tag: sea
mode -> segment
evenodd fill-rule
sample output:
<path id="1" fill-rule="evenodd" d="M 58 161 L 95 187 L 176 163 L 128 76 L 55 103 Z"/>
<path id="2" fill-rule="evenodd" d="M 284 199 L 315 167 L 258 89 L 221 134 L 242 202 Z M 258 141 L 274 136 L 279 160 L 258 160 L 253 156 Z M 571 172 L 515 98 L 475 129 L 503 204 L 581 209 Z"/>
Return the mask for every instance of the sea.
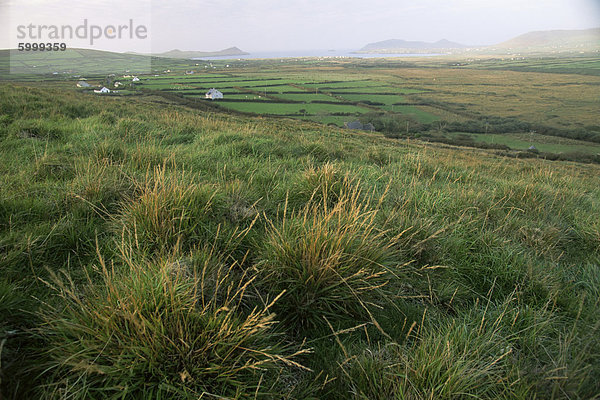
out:
<path id="1" fill-rule="evenodd" d="M 380 54 L 376 53 L 362 54 L 353 53 L 354 50 L 302 50 L 298 51 L 283 51 L 261 52 L 257 52 L 244 55 L 207 57 L 195 58 L 191 60 L 227 60 L 250 59 L 269 59 L 292 58 L 304 58 L 308 57 L 325 58 L 389 58 L 426 57 L 439 56 L 444 54 Z"/>

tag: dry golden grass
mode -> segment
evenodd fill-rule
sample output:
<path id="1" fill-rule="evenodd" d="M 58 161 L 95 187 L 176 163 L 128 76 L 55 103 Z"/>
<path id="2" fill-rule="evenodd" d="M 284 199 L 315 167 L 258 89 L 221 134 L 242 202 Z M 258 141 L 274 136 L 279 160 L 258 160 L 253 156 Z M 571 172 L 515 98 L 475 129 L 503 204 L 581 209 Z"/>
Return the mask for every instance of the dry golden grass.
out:
<path id="1" fill-rule="evenodd" d="M 504 71 L 486 71 L 469 69 L 415 68 L 388 70 L 388 74 L 408 87 L 428 89 L 432 92 L 415 95 L 424 99 L 444 102 L 455 105 L 464 105 L 469 113 L 477 112 L 486 116 L 516 117 L 528 122 L 542 123 L 558 127 L 586 125 L 597 125 L 597 112 L 600 106 L 600 100 L 597 93 L 600 77 L 578 75 Z"/>

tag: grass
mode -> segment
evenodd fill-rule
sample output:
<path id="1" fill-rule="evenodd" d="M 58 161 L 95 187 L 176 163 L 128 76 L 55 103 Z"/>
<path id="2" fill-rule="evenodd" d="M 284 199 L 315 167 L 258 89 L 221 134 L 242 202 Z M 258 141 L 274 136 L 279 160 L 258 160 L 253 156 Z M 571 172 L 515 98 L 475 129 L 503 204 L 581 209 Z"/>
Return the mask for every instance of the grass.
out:
<path id="1" fill-rule="evenodd" d="M 563 73 L 568 74 L 576 73 L 578 74 L 600 76 L 600 64 L 597 58 L 586 56 L 579 56 L 571 58 L 565 58 L 541 56 L 535 57 L 521 57 L 521 59 L 512 57 L 510 59 L 507 57 L 498 62 L 498 60 L 478 60 L 472 67 L 486 69 L 504 69 L 516 71 L 531 72 Z"/>
<path id="2" fill-rule="evenodd" d="M 389 344 L 367 349 L 344 360 L 343 367 L 343 379 L 357 399 L 381 399 L 394 398 L 423 399 L 427 398 L 450 399 L 465 397 L 484 398 L 527 398 L 531 396 L 527 382 L 522 382 L 518 364 L 514 357 L 513 336 L 504 332 L 507 315 L 501 315 L 489 321 L 482 315 L 479 320 L 470 316 L 464 320 L 459 319 L 436 327 L 420 326 L 404 344 Z"/>
<path id="3" fill-rule="evenodd" d="M 12 49 L 10 56 L 10 65 L 16 74 L 52 74 L 56 72 L 60 75 L 70 76 L 75 73 L 100 74 L 107 74 L 118 70 L 123 73 L 127 70 L 149 73 L 151 71 L 152 61 L 151 57 L 105 52 L 86 49 L 67 49 L 66 51 L 52 52 L 20 52 Z M 73 71 L 75 66 L 78 71 Z M 0 56 L 8 56 L 7 53 Z"/>
<path id="4" fill-rule="evenodd" d="M 319 399 L 524 398 L 589 399 L 600 393 L 599 305 L 600 281 L 600 185 L 598 165 L 505 158 L 484 151 L 389 139 L 377 133 L 355 132 L 303 121 L 234 115 L 186 108 L 158 96 L 99 97 L 77 92 L 70 81 L 33 84 L 0 84 L 0 309 L 0 388 L 3 398 L 278 398 Z M 432 73 L 448 88 L 454 71 L 407 69 L 400 72 L 412 83 Z M 305 75 L 316 82 L 334 78 L 335 71 L 322 80 L 311 66 Z M 474 71 L 466 85 L 497 71 Z M 381 67 L 379 74 L 400 73 Z"/>
<path id="5" fill-rule="evenodd" d="M 599 77 L 563 74 L 532 73 L 524 74 L 516 71 L 463 69 L 437 69 L 433 74 L 426 70 L 417 68 L 394 71 L 389 73 L 398 79 L 403 79 L 412 87 L 419 87 L 428 91 L 417 95 L 414 99 L 430 102 L 432 101 L 446 103 L 446 108 L 459 114 L 467 112 L 472 116 L 477 114 L 487 116 L 515 117 L 528 122 L 545 124 L 556 127 L 575 127 L 595 124 L 592 118 L 595 100 L 595 85 L 599 82 Z"/>
<path id="6" fill-rule="evenodd" d="M 114 265 L 106 265 L 101 258 L 98 273 L 101 279 L 98 287 L 90 281 L 91 288 L 82 295 L 68 277 L 53 275 L 52 284 L 64 302 L 60 309 L 44 310 L 41 317 L 45 325 L 37 332 L 49 347 L 40 355 L 45 361 L 39 367 L 52 381 L 38 388 L 40 398 L 68 397 L 86 399 L 101 396 L 123 396 L 127 398 L 196 398 L 204 396 L 235 398 L 244 393 L 255 393 L 255 398 L 271 395 L 271 385 L 281 366 L 297 366 L 277 349 L 277 338 L 272 329 L 275 322 L 267 307 L 246 313 L 240 312 L 240 301 L 247 285 L 243 278 L 231 281 L 232 267 L 225 267 L 209 253 L 199 253 L 190 261 L 171 260 L 153 261 L 134 260 L 131 247 L 122 248 L 122 272 L 116 273 Z"/>
<path id="7" fill-rule="evenodd" d="M 372 208 L 369 200 L 361 200 L 361 190 L 346 178 L 330 185 L 331 175 L 331 165 L 326 165 L 316 172 L 319 182 L 304 209 L 287 216 L 287 203 L 281 222 L 276 225 L 272 223 L 256 265 L 261 283 L 265 285 L 264 291 L 274 296 L 283 291 L 282 300 L 275 309 L 292 331 L 308 335 L 320 326 L 326 326 L 331 321 L 340 322 L 345 318 L 352 322 L 369 321 L 371 304 L 385 302 L 387 279 L 398 276 L 393 273 L 398 262 L 392 248 L 393 240 L 385 238 L 385 234 L 374 222 L 377 216 L 377 210 Z"/>
<path id="8" fill-rule="evenodd" d="M 422 93 L 422 90 L 406 88 L 402 87 L 390 86 L 370 86 L 363 88 L 335 88 L 330 90 L 331 93 L 344 95 L 344 93 L 349 94 L 364 94 L 368 95 L 371 94 L 375 95 L 380 94 L 411 94 Z"/>
<path id="9" fill-rule="evenodd" d="M 596 154 L 600 153 L 600 146 L 596 143 L 585 143 L 585 142 L 536 134 L 516 134 L 496 135 L 474 134 L 470 136 L 477 142 L 504 144 L 514 149 L 526 150 L 533 145 L 539 150 L 544 152 L 559 153 L 578 152 Z"/>
<path id="10" fill-rule="evenodd" d="M 349 88 L 366 88 L 379 85 L 379 83 L 375 81 L 365 80 L 361 80 L 359 81 L 354 81 L 332 82 L 325 82 L 307 83 L 302 86 L 316 90 L 344 89 Z"/>
<path id="11" fill-rule="evenodd" d="M 275 96 L 278 98 L 289 100 L 298 101 L 309 103 L 315 101 L 325 101 L 332 102 L 339 101 L 334 97 L 322 94 L 308 93 L 280 93 Z"/>
<path id="12" fill-rule="evenodd" d="M 382 95 L 372 94 L 368 95 L 348 94 L 343 94 L 342 96 L 343 98 L 351 101 L 364 102 L 381 103 L 385 105 L 391 105 L 397 103 L 404 102 L 406 101 L 404 97 L 392 95 Z"/>
<path id="13" fill-rule="evenodd" d="M 305 104 L 266 103 L 231 102 L 221 103 L 223 107 L 239 111 L 264 114 L 283 115 L 289 115 L 294 114 L 305 115 L 299 110 L 305 110 L 306 114 L 316 115 L 321 114 L 348 113 L 352 114 L 361 113 L 365 109 L 352 105 L 345 105 L 313 103 Z"/>
<path id="14" fill-rule="evenodd" d="M 178 177 L 166 177 L 165 172 L 165 166 L 154 167 L 153 173 L 147 175 L 143 184 L 137 188 L 135 197 L 124 201 L 117 226 L 136 238 L 136 243 L 148 252 L 158 251 L 167 254 L 173 251 L 173 246 L 181 246 L 188 247 L 194 243 L 210 239 L 217 227 L 211 227 L 211 221 L 214 215 L 219 213 L 219 201 L 214 187 L 190 184 L 189 186 L 184 184 L 186 180 L 184 173 Z"/>

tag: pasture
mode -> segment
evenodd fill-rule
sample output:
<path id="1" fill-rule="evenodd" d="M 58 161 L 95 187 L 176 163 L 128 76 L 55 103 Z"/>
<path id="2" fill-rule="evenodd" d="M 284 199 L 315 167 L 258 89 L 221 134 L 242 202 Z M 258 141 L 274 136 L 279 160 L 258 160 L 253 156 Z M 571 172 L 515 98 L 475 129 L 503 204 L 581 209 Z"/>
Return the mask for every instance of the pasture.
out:
<path id="1" fill-rule="evenodd" d="M 150 59 L 151 73 L 140 74 L 140 82 L 121 91 L 120 95 L 169 94 L 205 106 L 208 101 L 226 111 L 269 116 L 283 116 L 340 126 L 349 121 L 372 118 L 374 113 L 385 119 L 409 120 L 409 125 L 425 134 L 453 139 L 457 133 L 470 132 L 475 143 L 505 144 L 516 149 L 522 149 L 525 144 L 513 138 L 532 132 L 588 141 L 600 135 L 597 113 L 600 108 L 600 98 L 597 94 L 600 78 L 594 71 L 600 61 L 592 56 L 548 57 L 499 57 L 459 58 L 449 56 L 434 58 L 362 60 L 341 59 L 223 60 L 215 61 Z M 101 63 L 101 52 L 70 50 L 61 54 L 42 57 L 34 54 L 20 55 L 19 63 L 48 70 L 46 75 L 11 75 L 6 78 L 32 82 L 41 80 L 53 85 L 72 83 L 81 75 L 95 85 L 106 85 L 106 77 L 95 65 L 102 64 L 116 73 L 116 80 L 133 73 L 133 66 L 147 66 L 147 59 L 111 54 Z M 488 125 L 503 118 L 515 126 L 514 130 L 500 129 L 506 137 L 488 136 Z M 224 92 L 225 100 L 212 102 L 203 96 L 210 87 Z M 597 154 L 596 149 L 585 142 L 568 147 L 587 154 Z M 532 142 L 537 148 L 563 152 L 564 148 L 550 146 L 543 142 Z M 382 132 L 397 137 L 406 129 Z M 0 67 L 7 64 L 6 54 L 0 54 Z M 463 130 L 470 125 L 480 127 L 473 130 Z M 415 136 L 415 130 L 403 134 Z M 49 73 L 57 68 L 58 74 Z"/>
<path id="2" fill-rule="evenodd" d="M 362 114 L 373 111 L 402 113 L 410 116 L 421 122 L 427 123 L 437 120 L 438 116 L 415 105 L 411 105 L 411 100 L 398 94 L 422 93 L 420 90 L 391 86 L 386 82 L 369 79 L 357 80 L 338 80 L 334 81 L 301 79 L 297 77 L 274 77 L 270 74 L 248 76 L 239 72 L 228 75 L 215 74 L 214 79 L 208 74 L 200 74 L 196 79 L 192 76 L 170 75 L 152 76 L 143 78 L 140 86 L 144 89 L 181 93 L 182 96 L 202 100 L 202 92 L 214 87 L 223 92 L 226 101 L 217 102 L 223 109 L 262 115 L 285 115 L 343 126 L 344 122 L 349 122 Z"/>

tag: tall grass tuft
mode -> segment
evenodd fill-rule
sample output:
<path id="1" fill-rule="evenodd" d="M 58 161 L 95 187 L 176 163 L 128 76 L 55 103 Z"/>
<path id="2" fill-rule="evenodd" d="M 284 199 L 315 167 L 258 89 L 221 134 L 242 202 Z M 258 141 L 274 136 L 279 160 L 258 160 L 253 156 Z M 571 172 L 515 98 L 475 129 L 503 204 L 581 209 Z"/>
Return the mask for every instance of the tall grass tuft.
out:
<path id="1" fill-rule="evenodd" d="M 138 246 L 149 253 L 168 254 L 176 247 L 181 246 L 188 247 L 202 239 L 209 239 L 214 238 L 212 227 L 216 230 L 215 220 L 219 213 L 216 209 L 214 188 L 207 185 L 191 183 L 184 173 L 179 173 L 173 176 L 168 175 L 164 164 L 147 173 L 137 190 L 138 195 L 125 201 L 123 205 L 120 220 L 116 225 L 123 226 L 127 233 L 134 237 Z"/>
<path id="2" fill-rule="evenodd" d="M 343 194 L 353 190 L 356 183 L 348 173 L 345 173 L 335 164 L 328 162 L 320 166 L 309 164 L 299 177 L 294 183 L 288 201 L 288 205 L 293 209 L 300 208 L 310 202 L 326 202 L 329 207 L 342 199 Z"/>
<path id="3" fill-rule="evenodd" d="M 282 320 L 295 332 L 306 332 L 314 327 L 327 326 L 329 320 L 333 322 L 357 318 L 362 320 L 369 319 L 371 306 L 381 302 L 381 293 L 390 276 L 390 272 L 397 264 L 396 254 L 392 247 L 393 240 L 386 237 L 386 232 L 375 223 L 379 206 L 371 204 L 371 199 L 361 200 L 361 192 L 357 185 L 350 190 L 342 192 L 333 206 L 329 207 L 327 199 L 310 203 L 302 210 L 288 213 L 286 208 L 281 222 L 271 222 L 256 267 L 265 290 L 273 296 L 285 290 L 281 301 L 276 304 L 274 308 Z"/>
<path id="4" fill-rule="evenodd" d="M 261 398 L 271 394 L 281 369 L 287 366 L 298 366 L 281 352 L 277 335 L 271 330 L 276 321 L 268 306 L 243 312 L 240 305 L 249 281 L 245 276 L 233 278 L 233 266 L 227 267 L 209 252 L 190 259 L 198 261 L 165 259 L 150 262 L 135 255 L 128 246 L 121 246 L 122 271 L 115 265 L 107 265 L 101 258 L 98 271 L 100 282 L 85 289 L 76 286 L 67 274 L 55 275 L 50 284 L 58 291 L 64 302 L 63 307 L 44 310 L 41 316 L 45 322 L 38 330 L 39 337 L 46 342 L 45 362 L 37 367 L 43 381 L 39 393 L 40 398 L 90 399 L 95 398 L 176 398 L 187 399 L 210 398 Z"/>

